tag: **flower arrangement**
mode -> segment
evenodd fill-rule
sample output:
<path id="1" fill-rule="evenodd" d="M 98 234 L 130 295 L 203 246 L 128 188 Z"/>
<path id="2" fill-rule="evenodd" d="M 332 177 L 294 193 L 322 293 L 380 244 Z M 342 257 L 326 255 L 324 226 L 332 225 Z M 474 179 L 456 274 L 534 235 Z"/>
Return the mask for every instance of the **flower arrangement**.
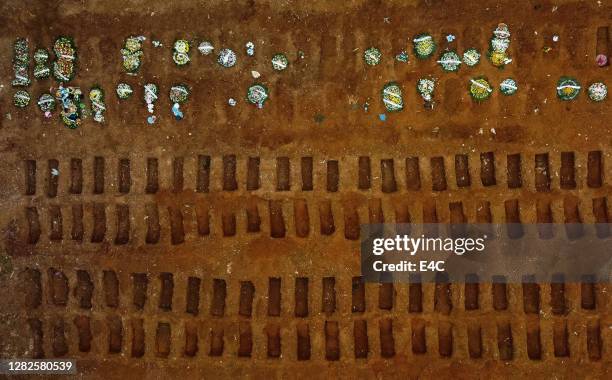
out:
<path id="1" fill-rule="evenodd" d="M 189 89 L 186 85 L 182 84 L 178 84 L 171 87 L 169 95 L 170 100 L 173 104 L 172 111 L 174 115 L 177 120 L 181 120 L 183 118 L 183 114 L 180 109 L 180 105 L 188 100 L 190 93 Z"/>
<path id="2" fill-rule="evenodd" d="M 232 50 L 227 48 L 223 48 L 219 53 L 218 58 L 217 60 L 220 65 L 227 68 L 233 67 L 236 63 L 237 59 L 235 52 Z"/>
<path id="3" fill-rule="evenodd" d="M 513 95 L 518 90 L 518 86 L 515 80 L 511 78 L 508 78 L 503 80 L 500 84 L 500 90 L 502 94 L 509 96 L 509 95 Z"/>
<path id="4" fill-rule="evenodd" d="M 83 106 L 81 101 L 82 93 L 80 89 L 75 87 L 63 87 L 61 84 L 55 95 L 58 100 L 61 101 L 62 109 L 60 115 L 62 121 L 69 129 L 77 129 L 81 124 L 81 110 Z"/>
<path id="5" fill-rule="evenodd" d="M 600 82 L 596 82 L 591 84 L 588 89 L 588 94 L 590 99 L 595 102 L 600 102 L 606 99 L 607 95 L 607 87 L 604 83 Z"/>
<path id="6" fill-rule="evenodd" d="M 279 71 L 285 70 L 289 64 L 288 59 L 285 54 L 279 53 L 273 56 L 271 61 L 273 69 Z"/>
<path id="7" fill-rule="evenodd" d="M 394 112 L 401 111 L 404 105 L 403 103 L 402 92 L 401 87 L 396 82 L 391 82 L 386 84 L 383 88 L 381 95 L 383 103 L 388 112 Z"/>
<path id="8" fill-rule="evenodd" d="M 89 97 L 91 104 L 92 110 L 94 114 L 93 118 L 96 122 L 100 123 L 104 122 L 104 114 L 106 110 L 104 100 L 104 92 L 99 86 L 95 86 L 90 90 Z"/>
<path id="9" fill-rule="evenodd" d="M 458 54 L 453 50 L 448 50 L 443 53 L 438 61 L 437 61 L 445 72 L 457 72 L 461 63 L 461 60 Z"/>
<path id="10" fill-rule="evenodd" d="M 375 47 L 370 47 L 364 51 L 364 61 L 365 61 L 367 65 L 374 66 L 379 64 L 381 59 L 382 55 L 379 49 Z"/>
<path id="11" fill-rule="evenodd" d="M 476 48 L 469 48 L 464 52 L 463 57 L 463 61 L 467 66 L 471 67 L 475 66 L 479 63 L 481 55 Z"/>
<path id="12" fill-rule="evenodd" d="M 249 41 L 248 41 L 245 46 L 247 55 L 250 56 L 254 56 L 255 52 L 255 46 L 253 42 Z"/>
<path id="13" fill-rule="evenodd" d="M 56 57 L 56 59 L 53 65 L 53 75 L 58 82 L 69 82 L 75 75 L 75 64 L 77 60 L 77 50 L 73 40 L 69 37 L 61 36 L 56 39 L 53 49 Z"/>
<path id="14" fill-rule="evenodd" d="M 502 68 L 513 60 L 508 57 L 507 52 L 510 42 L 510 34 L 508 26 L 501 22 L 493 32 L 493 35 L 489 43 L 489 49 L 487 55 L 490 61 L 495 67 Z"/>
<path id="15" fill-rule="evenodd" d="M 16 91 L 13 98 L 14 104 L 16 107 L 20 108 L 24 108 L 29 104 L 30 100 L 30 96 L 28 92 L 23 90 L 20 90 Z"/>
<path id="16" fill-rule="evenodd" d="M 121 51 L 123 62 L 123 68 L 129 73 L 136 73 L 139 69 L 141 65 L 141 59 L 143 55 L 142 46 L 142 42 L 144 39 L 144 37 L 137 37 L 129 36 L 125 41 L 124 48 L 121 49 Z"/>
<path id="17" fill-rule="evenodd" d="M 37 103 L 41 111 L 45 113 L 50 112 L 55 110 L 56 103 L 54 98 L 51 94 L 47 93 L 41 95 Z"/>
<path id="18" fill-rule="evenodd" d="M 144 85 L 144 99 L 148 109 L 149 113 L 153 113 L 154 111 L 154 104 L 158 97 L 158 86 L 152 83 L 149 83 Z"/>
<path id="19" fill-rule="evenodd" d="M 29 57 L 29 45 L 27 40 L 23 38 L 19 38 L 14 42 L 13 49 L 14 56 L 13 61 L 13 66 L 15 78 L 12 82 L 12 86 L 16 87 L 21 86 L 27 86 L 31 83 L 28 75 Z"/>
<path id="20" fill-rule="evenodd" d="M 203 55 L 207 55 L 211 54 L 214 50 L 214 47 L 211 42 L 207 41 L 203 41 L 199 44 L 198 49 L 198 51 Z"/>
<path id="21" fill-rule="evenodd" d="M 421 33 L 414 37 L 413 42 L 413 47 L 415 55 L 420 59 L 426 59 L 432 56 L 436 50 L 436 46 L 435 42 L 433 38 L 430 34 L 425 33 Z"/>
<path id="22" fill-rule="evenodd" d="M 35 50 L 33 57 L 35 62 L 47 62 L 49 58 L 49 52 L 44 48 L 39 48 Z"/>
<path id="23" fill-rule="evenodd" d="M 512 61 L 508 58 L 508 57 L 505 52 L 499 52 L 493 51 L 488 55 L 491 63 L 496 67 L 502 68 L 508 63 Z"/>
<path id="24" fill-rule="evenodd" d="M 407 52 L 406 51 L 402 51 L 396 55 L 395 59 L 399 62 L 406 63 L 409 61 L 409 57 Z"/>
<path id="25" fill-rule="evenodd" d="M 564 76 L 559 79 L 557 86 L 557 95 L 559 99 L 566 101 L 573 100 L 579 95 L 581 87 L 578 81 L 571 77 Z"/>
<path id="26" fill-rule="evenodd" d="M 471 96 L 474 100 L 479 102 L 488 99 L 491 95 L 493 91 L 491 86 L 486 77 L 481 76 L 471 79 L 470 78 L 469 92 Z"/>
<path id="27" fill-rule="evenodd" d="M 173 86 L 172 86 L 170 90 L 169 96 L 172 103 L 177 103 L 181 104 L 187 101 L 189 97 L 190 93 L 189 89 L 186 85 L 182 84 L 178 84 Z"/>
<path id="28" fill-rule="evenodd" d="M 509 39 L 505 38 L 501 38 L 495 37 L 490 40 L 490 42 L 492 50 L 501 52 L 505 52 L 509 47 Z"/>
<path id="29" fill-rule="evenodd" d="M 48 65 L 49 55 L 48 51 L 43 48 L 38 48 L 34 53 L 34 59 L 35 63 L 34 72 L 34 77 L 39 80 L 47 78 L 50 76 L 50 69 Z"/>
<path id="30" fill-rule="evenodd" d="M 133 91 L 130 85 L 125 83 L 120 83 L 117 85 L 116 92 L 119 99 L 123 100 L 127 99 L 132 95 Z"/>
<path id="31" fill-rule="evenodd" d="M 265 86 L 256 83 L 249 87 L 247 93 L 247 100 L 252 104 L 253 104 L 259 108 L 263 108 L 264 103 L 268 99 L 269 95 L 268 90 Z"/>
<path id="32" fill-rule="evenodd" d="M 431 102 L 433 99 L 433 95 L 435 87 L 435 83 L 434 80 L 426 78 L 422 78 L 417 81 L 417 91 L 422 98 L 427 102 Z"/>
<path id="33" fill-rule="evenodd" d="M 183 39 L 179 39 L 174 42 L 173 53 L 173 57 L 172 55 L 173 60 L 177 66 L 183 66 L 189 63 L 190 59 L 188 54 L 190 49 L 190 45 L 188 41 Z"/>

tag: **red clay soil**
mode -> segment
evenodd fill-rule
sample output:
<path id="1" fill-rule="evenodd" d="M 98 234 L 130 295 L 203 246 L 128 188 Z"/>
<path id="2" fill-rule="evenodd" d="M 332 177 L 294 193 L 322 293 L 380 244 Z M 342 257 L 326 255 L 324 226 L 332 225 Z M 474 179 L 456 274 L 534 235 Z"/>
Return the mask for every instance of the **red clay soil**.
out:
<path id="1" fill-rule="evenodd" d="M 608 223 L 610 213 L 612 136 L 609 101 L 589 102 L 585 87 L 595 81 L 610 82 L 610 68 L 595 65 L 598 27 L 610 27 L 612 7 L 608 1 L 353 1 L 349 2 L 237 1 L 5 1 L 0 6 L 0 226 L 2 230 L 0 283 L 7 296 L 0 304 L 0 358 L 55 357 L 77 358 L 80 375 L 92 379 L 147 378 L 309 377 L 316 378 L 609 378 L 612 342 L 608 284 L 509 285 L 503 290 L 484 282 L 471 289 L 461 284 L 387 285 L 359 285 L 359 223 L 387 221 L 503 223 L 507 221 Z M 46 120 L 34 101 L 58 83 L 53 80 L 34 81 L 27 89 L 34 100 L 23 110 L 13 106 L 12 44 L 17 37 L 29 38 L 30 48 L 50 47 L 58 35 L 73 36 L 78 50 L 77 77 L 69 83 L 87 92 L 96 83 L 106 91 L 106 121 L 100 125 L 88 117 L 77 131 L 65 128 L 56 116 Z M 500 71 L 484 58 L 476 68 L 461 67 L 458 73 L 443 73 L 434 58 L 419 62 L 412 52 L 411 39 L 420 32 L 430 32 L 441 48 L 486 50 L 492 30 L 502 21 L 510 26 L 512 63 Z M 216 53 L 205 57 L 192 48 L 190 63 L 182 69 L 172 63 L 171 46 L 177 37 L 233 49 L 238 55 L 237 66 L 225 69 L 216 63 Z M 128 76 L 122 68 L 120 48 L 128 36 L 145 35 L 143 64 L 137 76 Z M 168 92 L 174 83 L 187 83 L 193 91 L 181 121 L 173 120 Z M 386 114 L 380 97 L 383 86 L 393 80 L 403 86 L 404 111 Z M 486 75 L 496 89 L 490 100 L 476 104 L 468 94 L 469 78 Z M 576 77 L 584 87 L 577 101 L 563 102 L 556 97 L 557 79 L 564 75 Z M 418 78 L 436 77 L 435 108 L 427 110 L 415 89 Z M 158 122 L 149 126 L 142 85 L 156 82 L 161 95 L 155 106 Z M 249 85 L 262 82 L 271 93 L 261 110 L 245 100 Z M 372 45 L 382 50 L 382 64 L 366 67 L 362 52 Z M 520 90 L 513 96 L 501 96 L 496 87 L 506 77 L 515 78 Z M 269 60 L 278 51 L 287 54 L 290 66 L 280 73 L 273 70 Z M 130 100 L 118 101 L 114 90 L 119 82 L 129 83 L 135 90 Z M 411 61 L 402 64 L 392 57 L 406 49 Z M 255 42 L 255 57 L 246 56 L 245 43 Z M 476 294 L 476 307 L 466 308 L 466 300 Z"/>

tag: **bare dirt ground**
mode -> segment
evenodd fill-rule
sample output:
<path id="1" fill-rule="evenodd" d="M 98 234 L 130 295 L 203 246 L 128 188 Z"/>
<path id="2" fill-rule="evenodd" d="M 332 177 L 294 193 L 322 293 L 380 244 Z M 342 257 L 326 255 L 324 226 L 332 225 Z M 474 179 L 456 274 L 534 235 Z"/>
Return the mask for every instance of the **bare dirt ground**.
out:
<path id="1" fill-rule="evenodd" d="M 83 377 L 92 378 L 253 377 L 523 378 L 609 378 L 612 342 L 608 285 L 567 284 L 560 290 L 544 283 L 534 288 L 510 283 L 502 296 L 491 284 L 480 283 L 475 308 L 465 309 L 475 291 L 462 285 L 382 286 L 367 284 L 363 296 L 352 278 L 359 275 L 358 225 L 369 221 L 440 222 L 608 222 L 610 213 L 612 136 L 610 101 L 591 103 L 585 94 L 588 83 L 604 80 L 610 87 L 610 69 L 595 66 L 596 28 L 611 25 L 612 5 L 607 1 L 411 1 L 399 2 L 185 1 L 6 1 L 0 4 L 0 212 L 2 270 L 0 284 L 7 294 L 0 306 L 0 357 L 76 357 Z M 89 117 L 77 131 L 64 128 L 56 116 L 47 121 L 33 102 L 22 111 L 12 106 L 12 44 L 17 37 L 28 37 L 31 51 L 40 46 L 50 48 L 58 35 L 72 35 L 78 49 L 77 77 L 69 83 L 85 90 L 98 83 L 106 92 L 106 122 L 100 126 Z M 500 71 L 484 59 L 474 68 L 462 67 L 458 73 L 443 73 L 434 60 L 417 61 L 410 46 L 413 35 L 429 31 L 442 48 L 486 50 L 491 33 L 500 21 L 509 24 L 512 63 Z M 171 62 L 171 45 L 176 38 L 231 48 L 239 54 L 237 66 L 227 69 L 193 49 L 189 66 L 180 69 Z M 474 103 L 467 92 L 469 78 L 485 74 L 494 86 L 508 76 L 516 79 L 520 91 L 510 98 L 496 92 L 487 102 Z M 143 66 L 137 76 L 127 76 L 121 66 L 120 48 L 128 35 L 145 35 Z M 385 83 L 397 81 L 404 89 L 404 111 L 378 119 L 384 108 L 379 95 Z M 175 121 L 170 112 L 169 87 L 186 82 L 193 90 L 182 121 Z M 577 101 L 561 102 L 554 91 L 561 75 L 575 76 L 584 86 Z M 437 79 L 434 110 L 426 110 L 415 89 L 417 79 L 429 74 Z M 161 96 L 156 105 L 157 124 L 148 125 L 142 86 L 150 81 L 159 84 Z M 246 90 L 254 81 L 267 85 L 271 96 L 262 110 L 246 103 Z M 384 53 L 381 65 L 366 68 L 362 52 L 373 45 Z M 36 80 L 27 89 L 34 99 L 58 84 L 53 79 Z M 291 64 L 284 72 L 273 71 L 269 58 L 278 51 L 286 53 Z M 135 95 L 121 103 L 113 93 L 118 82 L 130 83 Z M 409 50 L 410 62 L 401 64 L 392 58 L 402 50 Z M 247 40 L 257 45 L 254 58 L 244 54 Z M 444 39 L 450 32 L 457 37 L 451 44 Z M 229 97 L 239 100 L 234 108 L 227 104 Z M 278 289 L 269 278 L 282 279 Z"/>

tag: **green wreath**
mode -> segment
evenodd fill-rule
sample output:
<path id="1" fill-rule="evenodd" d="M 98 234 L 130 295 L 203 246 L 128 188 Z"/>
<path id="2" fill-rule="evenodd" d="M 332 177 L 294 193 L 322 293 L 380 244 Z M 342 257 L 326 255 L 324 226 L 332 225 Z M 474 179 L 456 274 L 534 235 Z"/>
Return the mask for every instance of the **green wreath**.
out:
<path id="1" fill-rule="evenodd" d="M 486 100 L 490 97 L 493 92 L 493 90 L 487 78 L 483 76 L 481 76 L 470 79 L 469 86 L 469 92 L 471 97 L 476 101 L 480 102 Z"/>
<path id="2" fill-rule="evenodd" d="M 395 82 L 388 82 L 383 88 L 381 92 L 381 97 L 387 111 L 390 112 L 398 112 L 402 110 L 404 106 L 402 94 L 402 90 L 399 84 Z"/>
<path id="3" fill-rule="evenodd" d="M 271 62 L 273 69 L 277 71 L 282 71 L 286 69 L 288 67 L 289 63 L 288 59 L 286 55 L 282 53 L 277 53 L 272 57 Z"/>
<path id="4" fill-rule="evenodd" d="M 184 84 L 175 84 L 170 88 L 169 96 L 171 103 L 177 103 L 182 104 L 188 100 L 190 94 L 190 90 L 188 86 Z"/>
<path id="5" fill-rule="evenodd" d="M 247 100 L 252 104 L 258 107 L 258 108 L 262 108 L 265 102 L 269 97 L 269 93 L 267 87 L 259 83 L 255 83 L 250 86 L 247 92 Z"/>
<path id="6" fill-rule="evenodd" d="M 189 52 L 191 45 L 188 40 L 182 39 L 176 39 L 173 45 L 173 53 L 172 57 L 174 62 L 177 66 L 183 66 L 187 65 L 190 61 Z"/>
<path id="7" fill-rule="evenodd" d="M 569 101 L 575 99 L 579 94 L 581 88 L 579 82 L 575 78 L 564 76 L 562 76 L 559 80 L 557 84 L 557 94 L 558 98 L 564 101 Z"/>
<path id="8" fill-rule="evenodd" d="M 436 50 L 436 44 L 433 38 L 434 37 L 427 33 L 422 33 L 415 36 L 413 40 L 414 52 L 417 57 L 422 60 L 426 59 L 432 56 Z"/>
<path id="9" fill-rule="evenodd" d="M 500 84 L 500 92 L 504 95 L 509 96 L 514 94 L 518 90 L 518 86 L 516 82 L 513 78 L 505 78 Z"/>
<path id="10" fill-rule="evenodd" d="M 45 112 L 49 111 L 54 111 L 56 106 L 55 98 L 50 94 L 49 93 L 45 93 L 40 96 L 40 97 L 37 103 L 41 111 Z"/>
<path id="11" fill-rule="evenodd" d="M 480 61 L 481 55 L 477 49 L 473 48 L 469 48 L 464 52 L 463 57 L 463 61 L 467 66 L 472 67 L 476 66 Z"/>
<path id="12" fill-rule="evenodd" d="M 94 85 L 91 89 L 89 93 L 89 98 L 91 105 L 92 111 L 94 115 L 93 117 L 94 121 L 99 122 L 99 123 L 104 122 L 104 114 L 106 110 L 105 101 L 104 103 L 105 95 L 103 89 L 98 85 Z"/>
<path id="13" fill-rule="evenodd" d="M 133 91 L 130 85 L 126 83 L 120 83 L 117 85 L 116 92 L 119 99 L 124 100 L 129 98 L 133 92 Z"/>
<path id="14" fill-rule="evenodd" d="M 426 101 L 432 101 L 435 88 L 435 80 L 428 78 L 420 78 L 417 82 L 416 89 L 418 94 Z"/>
<path id="15" fill-rule="evenodd" d="M 59 36 L 55 41 L 53 48 L 56 58 L 53 64 L 53 77 L 59 82 L 68 82 L 73 79 L 76 73 L 76 65 L 78 58 L 77 49 L 73 39 L 71 37 L 63 36 Z"/>
<path id="16" fill-rule="evenodd" d="M 588 94 L 590 99 L 595 102 L 600 102 L 606 99 L 607 97 L 607 86 L 602 82 L 597 82 L 591 84 L 588 89 Z"/>
<path id="17" fill-rule="evenodd" d="M 13 66 L 15 78 L 12 82 L 12 86 L 17 87 L 24 86 L 28 86 L 31 82 L 28 75 L 29 61 L 29 44 L 27 40 L 28 39 L 20 38 L 14 41 L 13 50 L 14 55 L 13 60 Z"/>
<path id="18" fill-rule="evenodd" d="M 453 50 L 448 50 L 441 54 L 440 58 L 438 62 L 443 70 L 447 72 L 454 72 L 458 71 L 461 63 L 461 59 L 457 53 Z"/>
<path id="19" fill-rule="evenodd" d="M 14 97 L 14 105 L 19 108 L 24 108 L 29 104 L 30 100 L 30 96 L 28 92 L 23 90 L 19 90 L 15 92 Z"/>
<path id="20" fill-rule="evenodd" d="M 371 66 L 379 65 L 382 55 L 379 49 L 375 47 L 370 47 L 364 51 L 364 59 L 365 63 Z"/>

